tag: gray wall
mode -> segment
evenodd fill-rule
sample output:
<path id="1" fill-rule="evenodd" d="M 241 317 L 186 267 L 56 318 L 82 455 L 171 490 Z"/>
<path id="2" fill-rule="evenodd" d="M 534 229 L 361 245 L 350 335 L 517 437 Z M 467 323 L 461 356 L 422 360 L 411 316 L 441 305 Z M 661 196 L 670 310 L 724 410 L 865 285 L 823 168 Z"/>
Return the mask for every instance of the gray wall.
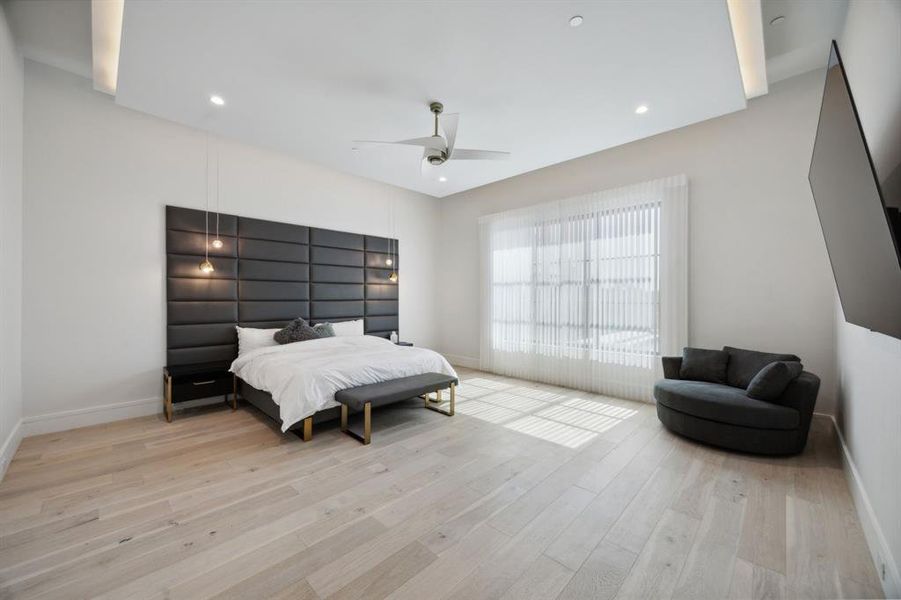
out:
<path id="1" fill-rule="evenodd" d="M 833 282 L 807 178 L 822 88 L 822 73 L 808 74 L 774 85 L 767 96 L 750 101 L 748 109 L 446 198 L 441 205 L 443 245 L 455 251 L 441 255 L 440 271 L 456 283 L 443 294 L 441 349 L 452 356 L 477 361 L 479 350 L 479 300 L 477 220 L 480 215 L 681 173 L 690 179 L 690 218 L 689 337 L 692 345 L 717 348 L 728 345 L 800 354 L 807 368 L 823 377 L 823 385 L 817 411 L 831 411 L 834 373 Z"/>
<path id="2" fill-rule="evenodd" d="M 204 208 L 204 133 L 193 129 L 117 106 L 109 97 L 93 91 L 90 80 L 26 60 L 25 89 L 25 187 L 24 378 L 25 416 L 31 433 L 160 411 L 161 369 L 165 362 L 164 205 Z M 226 213 L 380 236 L 389 236 L 389 209 L 393 205 L 397 220 L 395 233 L 404 257 L 400 290 L 400 332 L 418 345 L 436 345 L 434 293 L 443 281 L 434 275 L 438 208 L 435 198 L 343 174 L 275 152 L 224 140 L 221 152 L 221 211 Z"/>
<path id="3" fill-rule="evenodd" d="M 0 479 L 17 445 L 16 431 L 22 414 L 21 322 L 22 308 L 22 134 L 23 110 L 23 61 L 15 46 L 5 13 L 5 6 L 0 6 Z"/>
<path id="4" fill-rule="evenodd" d="M 901 555 L 901 429 L 901 341 L 844 322 L 840 304 L 836 303 L 838 387 L 837 421 L 856 469 L 860 489 L 852 487 L 877 564 L 886 563 L 887 571 L 886 592 L 901 596 L 899 575 Z M 896 144 L 901 136 L 901 3 L 896 0 L 858 0 L 850 4 L 844 31 L 839 46 L 868 142 L 875 149 L 890 135 Z"/>

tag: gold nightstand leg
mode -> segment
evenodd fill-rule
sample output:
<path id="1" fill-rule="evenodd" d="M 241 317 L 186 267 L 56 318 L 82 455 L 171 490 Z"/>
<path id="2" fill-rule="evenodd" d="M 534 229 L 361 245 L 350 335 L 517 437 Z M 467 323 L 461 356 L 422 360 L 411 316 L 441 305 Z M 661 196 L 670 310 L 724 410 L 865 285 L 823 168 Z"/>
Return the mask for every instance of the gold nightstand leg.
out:
<path id="1" fill-rule="evenodd" d="M 309 417 L 303 420 L 303 433 L 302 438 L 305 443 L 311 441 L 313 433 L 313 417 Z"/>
<path id="2" fill-rule="evenodd" d="M 167 422 L 172 422 L 173 411 L 172 402 L 172 381 L 171 376 L 165 376 L 165 394 L 164 403 L 165 415 Z"/>

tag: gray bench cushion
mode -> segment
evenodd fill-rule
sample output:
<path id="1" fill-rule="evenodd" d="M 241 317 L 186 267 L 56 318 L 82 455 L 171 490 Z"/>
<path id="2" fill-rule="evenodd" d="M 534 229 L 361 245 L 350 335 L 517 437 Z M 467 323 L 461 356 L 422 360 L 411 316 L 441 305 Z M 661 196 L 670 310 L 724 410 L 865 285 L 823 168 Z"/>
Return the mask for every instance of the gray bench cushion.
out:
<path id="1" fill-rule="evenodd" d="M 412 398 L 441 389 L 449 388 L 451 384 L 457 384 L 457 378 L 439 373 L 426 373 L 342 390 L 335 393 L 335 400 L 353 410 L 362 410 L 367 401 L 374 407 L 384 405 Z"/>
<path id="2" fill-rule="evenodd" d="M 743 390 L 726 385 L 704 382 L 677 380 L 659 380 L 655 386 L 655 397 L 658 403 L 682 413 L 709 420 L 747 427 L 788 430 L 798 428 L 800 423 L 800 415 L 797 410 L 768 402 L 749 398 Z"/>

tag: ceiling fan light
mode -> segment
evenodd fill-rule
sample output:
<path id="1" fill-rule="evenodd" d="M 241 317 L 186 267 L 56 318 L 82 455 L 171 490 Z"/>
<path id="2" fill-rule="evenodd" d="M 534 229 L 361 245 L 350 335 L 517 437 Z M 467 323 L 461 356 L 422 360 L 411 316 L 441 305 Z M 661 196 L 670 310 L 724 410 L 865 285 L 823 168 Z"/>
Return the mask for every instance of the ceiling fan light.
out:
<path id="1" fill-rule="evenodd" d="M 205 258 L 204 260 L 200 262 L 199 267 L 200 271 L 204 273 L 210 273 L 215 271 L 214 267 L 209 260 Z"/>

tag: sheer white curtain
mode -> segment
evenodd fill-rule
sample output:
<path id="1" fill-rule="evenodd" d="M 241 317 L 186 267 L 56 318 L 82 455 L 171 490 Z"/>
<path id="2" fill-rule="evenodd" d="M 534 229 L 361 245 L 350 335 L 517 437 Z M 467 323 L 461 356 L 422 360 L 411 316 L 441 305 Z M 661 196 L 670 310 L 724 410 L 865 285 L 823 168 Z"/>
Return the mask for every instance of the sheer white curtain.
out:
<path id="1" fill-rule="evenodd" d="M 481 358 L 482 368 L 492 372 L 634 399 L 651 400 L 653 383 L 660 373 L 660 354 L 680 353 L 687 340 L 688 180 L 681 175 L 480 218 L 481 250 Z"/>

